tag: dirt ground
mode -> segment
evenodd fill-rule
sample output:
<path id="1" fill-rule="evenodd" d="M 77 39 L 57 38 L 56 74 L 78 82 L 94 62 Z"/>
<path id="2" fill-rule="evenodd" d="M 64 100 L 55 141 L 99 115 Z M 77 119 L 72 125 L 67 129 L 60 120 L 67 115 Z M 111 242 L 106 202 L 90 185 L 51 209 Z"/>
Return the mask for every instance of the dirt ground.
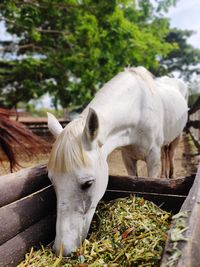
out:
<path id="1" fill-rule="evenodd" d="M 197 151 L 195 147 L 190 139 L 188 135 L 183 135 L 182 139 L 179 144 L 176 150 L 175 159 L 175 176 L 176 178 L 180 177 L 184 177 L 193 173 L 196 173 L 197 168 L 198 164 L 200 161 L 200 157 L 198 156 L 197 155 Z M 108 160 L 109 164 L 109 170 L 110 174 L 115 175 L 127 175 L 127 172 L 122 160 L 121 153 L 120 149 L 117 149 L 110 155 Z M 138 173 L 139 177 L 146 177 L 147 175 L 146 163 L 142 161 L 138 161 Z"/>
<path id="2" fill-rule="evenodd" d="M 182 139 L 177 148 L 175 158 L 175 178 L 181 177 L 185 177 L 187 175 L 191 175 L 192 173 L 196 173 L 197 167 L 200 161 L 200 157 L 197 156 L 197 152 L 195 147 L 190 139 L 189 135 L 183 135 Z M 109 173 L 112 175 L 127 175 L 127 172 L 123 163 L 120 148 L 111 153 L 108 159 L 109 169 Z M 48 155 L 41 154 L 31 159 L 27 158 L 23 155 L 19 155 L 19 162 L 22 168 L 32 167 L 38 164 L 42 164 L 47 163 L 48 159 Z M 147 176 L 146 166 L 145 162 L 139 161 L 138 164 L 138 173 L 141 178 Z M 3 175 L 9 173 L 9 165 L 4 156 L 4 160 L 0 166 L 0 175 Z M 3 157 L 2 153 L 0 150 L 0 157 Z"/>

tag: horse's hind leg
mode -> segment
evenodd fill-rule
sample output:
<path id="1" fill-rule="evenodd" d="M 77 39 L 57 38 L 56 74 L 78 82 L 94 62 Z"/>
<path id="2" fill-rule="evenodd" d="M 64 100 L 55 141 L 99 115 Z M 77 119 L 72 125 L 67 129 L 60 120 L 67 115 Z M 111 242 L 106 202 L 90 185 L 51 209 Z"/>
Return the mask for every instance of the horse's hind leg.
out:
<path id="1" fill-rule="evenodd" d="M 137 169 L 137 160 L 133 159 L 130 155 L 130 154 L 126 148 L 122 148 L 121 152 L 122 154 L 122 158 L 125 166 L 128 173 L 128 175 L 133 176 L 138 176 Z"/>
<path id="2" fill-rule="evenodd" d="M 171 142 L 169 146 L 169 178 L 174 178 L 174 157 L 176 148 L 180 139 L 180 135 L 175 139 L 173 139 L 175 140 Z"/>
<path id="3" fill-rule="evenodd" d="M 168 154 L 169 149 L 167 148 L 169 148 L 168 145 L 166 145 L 162 147 L 161 150 L 161 178 L 168 178 L 169 162 L 169 154 L 168 156 L 169 152 Z"/>
<path id="4" fill-rule="evenodd" d="M 165 148 L 164 145 L 161 149 L 161 178 L 165 178 L 166 176 L 165 177 L 166 173 L 166 157 Z"/>

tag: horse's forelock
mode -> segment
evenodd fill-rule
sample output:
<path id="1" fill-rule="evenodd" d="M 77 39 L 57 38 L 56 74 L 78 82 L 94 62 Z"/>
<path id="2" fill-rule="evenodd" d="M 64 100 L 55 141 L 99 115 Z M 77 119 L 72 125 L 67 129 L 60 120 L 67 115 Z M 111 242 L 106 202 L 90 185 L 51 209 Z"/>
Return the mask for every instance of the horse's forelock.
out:
<path id="1" fill-rule="evenodd" d="M 83 124 L 80 122 L 73 121 L 68 125 L 58 137 L 53 146 L 50 156 L 48 164 L 48 170 L 49 170 L 54 173 L 59 174 L 69 173 L 71 172 L 76 168 L 81 167 L 86 168 L 90 165 L 89 160 L 89 159 L 83 146 L 82 141 Z"/>

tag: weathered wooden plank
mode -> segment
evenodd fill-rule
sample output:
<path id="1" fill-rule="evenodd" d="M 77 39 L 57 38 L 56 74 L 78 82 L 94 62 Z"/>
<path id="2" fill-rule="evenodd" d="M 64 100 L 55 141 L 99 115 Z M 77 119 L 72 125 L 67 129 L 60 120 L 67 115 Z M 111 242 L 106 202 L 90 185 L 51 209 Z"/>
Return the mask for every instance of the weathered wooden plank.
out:
<path id="1" fill-rule="evenodd" d="M 29 129 L 35 133 L 39 133 L 38 134 L 45 132 L 45 133 L 49 132 L 48 126 L 47 123 L 47 119 L 40 120 L 36 119 L 37 120 L 32 119 L 29 121 L 28 121 L 25 119 L 21 120 L 19 121 L 26 125 Z M 67 119 L 59 119 L 59 121 L 63 128 L 71 121 Z"/>
<path id="2" fill-rule="evenodd" d="M 55 217 L 52 213 L 35 224 L 31 226 L 24 231 L 14 237 L 2 245 L 0 247 L 0 266 L 5 267 L 3 266 L 10 267 L 15 267 L 24 259 L 24 255 L 29 251 L 32 246 L 39 246 L 40 242 L 45 245 L 52 241 L 55 235 Z"/>
<path id="3" fill-rule="evenodd" d="M 186 127 L 189 127 L 187 128 L 192 127 L 196 129 L 200 129 L 200 121 L 198 120 L 189 120 L 186 125 Z"/>
<path id="4" fill-rule="evenodd" d="M 7 217 L 7 222 L 0 221 L 0 233 L 7 232 L 9 231 L 7 230 L 16 228 L 18 233 L 28 226 L 22 225 L 26 219 L 32 225 L 26 230 L 18 234 L 0 246 L 0 266 L 15 266 L 20 261 L 31 246 L 34 246 L 40 242 L 44 242 L 44 237 L 48 233 L 52 235 L 52 230 L 54 234 L 54 223 L 49 223 L 48 227 L 53 227 L 47 231 L 45 230 L 47 226 L 46 223 L 41 223 L 43 220 L 36 224 L 33 222 L 31 217 L 37 217 L 42 204 L 44 209 L 55 207 L 55 195 L 52 186 L 48 186 L 50 190 L 46 197 L 38 197 L 37 193 L 25 198 L 15 202 L 0 209 L 7 208 L 9 209 L 9 214 L 2 216 L 0 212 L 0 219 Z M 176 213 L 180 208 L 194 179 L 194 176 L 174 180 L 172 179 L 157 179 L 110 176 L 108 189 L 104 197 L 109 199 L 127 196 L 134 193 L 138 196 L 142 196 L 146 199 L 150 200 L 159 205 L 166 205 L 166 207 L 162 206 L 164 208 L 168 207 L 170 211 L 175 209 Z M 18 203 L 21 203 L 20 209 L 16 206 L 15 209 L 9 208 Z M 34 205 L 31 200 L 31 199 L 36 201 Z M 50 241 L 54 240 L 52 236 L 49 240 Z M 25 204 L 25 200 L 31 202 Z M 17 222 L 17 227 L 15 226 L 15 222 Z M 40 227 L 36 226 L 40 223 Z M 40 233 L 44 233 L 43 237 Z M 45 193 L 45 190 L 40 191 Z M 46 213 L 42 215 L 45 216 Z M 53 218 L 49 218 L 49 220 Z"/>
<path id="5" fill-rule="evenodd" d="M 194 267 L 199 266 L 200 260 L 200 242 L 199 244 L 200 238 L 200 165 L 193 185 L 189 193 L 180 210 L 180 216 L 174 219 L 168 235 L 168 241 L 167 239 L 165 250 L 161 264 L 162 267 L 169 266 L 169 262 L 172 261 L 170 267 L 176 266 L 177 267 L 188 266 Z M 174 239 L 174 234 L 178 235 L 177 233 L 181 223 L 183 230 L 175 241 Z M 179 257 L 177 256 L 174 255 L 179 255 Z"/>
<path id="6" fill-rule="evenodd" d="M 135 177 L 119 176 L 109 176 L 109 178 L 108 189 L 117 190 L 125 190 L 139 192 L 152 192 L 162 194 L 187 195 L 194 181 L 195 175 L 194 173 L 193 175 L 182 178 L 174 179 L 149 178 L 145 177 L 145 178 L 140 177 L 136 178 Z"/>
<path id="7" fill-rule="evenodd" d="M 166 206 L 166 209 L 175 211 L 179 209 L 186 195 L 190 188 L 193 181 L 193 177 L 188 177 L 184 179 L 178 179 L 174 180 L 166 179 L 134 178 L 129 177 L 111 176 L 107 192 L 106 193 L 107 198 L 113 198 L 125 196 L 132 194 L 145 197 L 145 198 L 155 202 L 158 205 L 162 205 Z M 55 195 L 52 186 L 49 187 L 10 204 L 4 207 L 0 208 L 0 232 L 4 233 L 0 237 L 0 245 L 4 242 L 30 225 L 34 223 L 49 212 L 55 205 Z"/>
<path id="8" fill-rule="evenodd" d="M 33 224 L 34 224 L 49 214 L 52 210 L 56 208 L 56 199 L 53 186 L 51 185 L 37 192 L 10 204 L 0 208 L 0 245 L 7 241 Z"/>
<path id="9" fill-rule="evenodd" d="M 46 165 L 37 165 L 37 166 L 30 168 L 23 169 L 15 173 L 9 174 L 4 176 L 0 176 L 0 207 L 8 204 L 19 199 L 39 190 L 50 184 L 50 180 L 48 179 Z M 110 176 L 108 188 L 112 187 L 112 189 L 119 189 L 123 190 L 125 189 L 129 190 L 131 187 L 131 190 L 140 191 L 152 192 L 152 190 L 159 193 L 186 194 L 191 186 L 194 180 L 194 176 L 184 178 L 174 179 L 167 179 L 139 178 L 124 176 Z"/>
<path id="10" fill-rule="evenodd" d="M 194 113 L 198 110 L 200 109 L 200 97 L 198 97 L 198 98 L 190 109 L 188 113 L 189 113 L 189 115 L 193 114 Z"/>
<path id="11" fill-rule="evenodd" d="M 4 206 L 30 194 L 37 191 L 46 186 L 50 184 L 50 181 L 47 176 L 47 172 L 46 165 L 37 165 L 36 167 L 28 168 L 23 169 L 17 172 L 2 176 L 0 176 L 0 207 Z"/>
<path id="12" fill-rule="evenodd" d="M 40 120 L 32 118 L 31 120 L 27 120 L 25 117 L 24 119 L 20 118 L 19 121 L 24 124 L 28 127 L 31 126 L 35 126 L 35 127 L 43 125 L 41 126 L 47 126 L 47 118 L 42 120 L 40 118 Z M 59 123 L 64 127 L 71 121 L 67 119 L 59 119 Z"/>
<path id="13" fill-rule="evenodd" d="M 190 129 L 187 129 L 187 131 L 190 135 L 194 144 L 198 150 L 198 153 L 200 153 L 200 140 L 197 139 L 194 135 Z"/>

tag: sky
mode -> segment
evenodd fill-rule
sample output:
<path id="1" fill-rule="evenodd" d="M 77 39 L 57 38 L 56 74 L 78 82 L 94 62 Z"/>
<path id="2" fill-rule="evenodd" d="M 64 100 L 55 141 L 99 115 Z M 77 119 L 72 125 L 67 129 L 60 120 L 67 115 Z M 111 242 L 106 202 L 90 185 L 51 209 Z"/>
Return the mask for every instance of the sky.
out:
<path id="1" fill-rule="evenodd" d="M 170 8 L 169 12 L 167 16 L 171 19 L 171 26 L 176 28 L 183 29 L 192 30 L 196 32 L 196 33 L 187 41 L 195 47 L 200 49 L 200 0 L 177 0 L 177 3 L 175 7 Z"/>

